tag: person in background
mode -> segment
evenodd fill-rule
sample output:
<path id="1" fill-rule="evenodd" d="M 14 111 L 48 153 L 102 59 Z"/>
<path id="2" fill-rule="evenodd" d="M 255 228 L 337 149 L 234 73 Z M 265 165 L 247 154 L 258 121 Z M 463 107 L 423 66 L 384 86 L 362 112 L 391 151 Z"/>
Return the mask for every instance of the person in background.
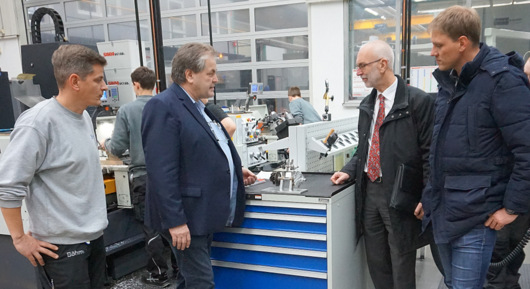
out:
<path id="1" fill-rule="evenodd" d="M 208 101 L 208 99 L 201 99 L 201 100 L 205 105 L 206 109 L 218 119 L 228 133 L 230 137 L 232 137 L 236 130 L 236 124 L 220 106 L 211 102 Z"/>
<path id="2" fill-rule="evenodd" d="M 135 214 L 135 218 L 143 224 L 145 211 L 145 199 L 147 176 L 146 168 L 141 136 L 141 124 L 142 112 L 145 105 L 153 96 L 153 92 L 156 82 L 156 75 L 151 69 L 142 66 L 135 69 L 131 74 L 131 79 L 136 97 L 135 101 L 126 104 L 120 107 L 116 116 L 116 120 L 112 137 L 102 142 L 101 147 L 117 157 L 123 158 L 126 151 L 128 150 L 130 158 L 129 173 L 132 179 L 131 190 L 133 209 Z M 144 224 L 143 229 L 145 237 L 146 250 L 148 254 L 147 266 L 148 276 L 143 276 L 143 282 L 150 285 L 161 286 L 168 286 L 167 261 L 164 255 L 164 244 L 160 233 Z"/>
<path id="3" fill-rule="evenodd" d="M 491 263 L 499 262 L 506 258 L 517 246 L 523 238 L 525 234 L 530 227 L 530 214 L 523 214 L 525 215 L 520 215 L 512 222 L 497 232 L 497 237 L 492 256 Z M 525 259 L 525 254 L 523 250 L 521 254 L 517 255 L 514 259 L 505 266 L 499 267 L 490 266 L 488 270 L 484 289 L 521 289 L 519 282 L 520 276 L 519 271 Z M 530 82 L 530 56 L 524 66 L 524 71 Z"/>
<path id="4" fill-rule="evenodd" d="M 322 121 L 320 116 L 309 102 L 308 102 L 301 97 L 301 93 L 299 87 L 294 86 L 289 88 L 288 92 L 289 104 L 289 109 L 291 113 L 296 121 L 303 124 L 307 124 L 315 122 Z"/>
<path id="5" fill-rule="evenodd" d="M 530 135 L 522 132 L 530 131 L 530 91 L 527 77 L 523 74 L 521 57 L 516 54 L 504 55 L 494 48 L 480 42 L 481 20 L 475 9 L 459 6 L 452 6 L 438 14 L 428 26 L 433 46 L 431 52 L 439 67 L 434 72 L 439 88 L 435 103 L 435 119 L 430 156 L 431 175 L 422 197 L 423 226 L 432 225 L 435 241 L 438 246 L 445 274 L 444 282 L 450 289 L 471 288 L 483 288 L 496 239 L 496 232 L 514 221 L 519 215 L 528 214 L 530 195 Z"/>
<path id="6" fill-rule="evenodd" d="M 142 120 L 142 136 L 148 176 L 146 200 L 146 224 L 155 229 L 169 231 L 173 245 L 177 252 L 177 260 L 179 271 L 177 278 L 177 288 L 214 289 L 214 278 L 210 255 L 213 233 L 221 230 L 226 226 L 237 226 L 243 222 L 245 201 L 244 184 L 254 183 L 257 177 L 247 169 L 242 168 L 240 159 L 229 136 L 217 118 L 206 109 L 201 99 L 212 97 L 217 80 L 215 50 L 211 46 L 199 43 L 189 43 L 179 48 L 173 59 L 171 76 L 173 83 L 170 87 L 150 100 L 144 108 Z"/>
<path id="7" fill-rule="evenodd" d="M 101 97 L 107 88 L 104 79 L 105 58 L 89 48 L 79 45 L 61 45 L 53 54 L 51 59 L 59 91 L 58 95 L 43 101 L 21 114 L 17 120 L 7 148 L 2 154 L 0 165 L 0 207 L 17 251 L 37 267 L 37 276 L 43 288 L 68 289 L 72 288 L 93 289 L 102 289 L 106 280 L 105 261 L 106 257 L 103 233 L 108 224 L 102 173 L 94 130 L 90 116 L 85 110 L 89 106 L 99 106 Z M 28 232 L 24 232 L 21 215 L 22 200 L 25 200 L 30 221 Z"/>
<path id="8" fill-rule="evenodd" d="M 412 289 L 416 288 L 415 277 L 416 249 L 430 242 L 428 238 L 420 238 L 421 222 L 414 214 L 414 207 L 409 211 L 399 210 L 389 206 L 398 167 L 403 164 L 413 167 L 419 195 L 429 173 L 428 158 L 434 113 L 434 99 L 419 89 L 406 85 L 402 78 L 393 74 L 394 55 L 390 46 L 385 41 L 373 40 L 362 46 L 357 56 L 357 75 L 361 77 L 367 87 L 373 87 L 372 92 L 361 101 L 358 127 L 359 137 L 359 145 L 353 157 L 342 169 L 331 177 L 333 184 L 341 184 L 347 181 L 355 181 L 357 226 L 358 235 L 364 235 L 365 248 L 370 275 L 376 289 Z M 435 249 L 432 256 L 437 257 Z"/>

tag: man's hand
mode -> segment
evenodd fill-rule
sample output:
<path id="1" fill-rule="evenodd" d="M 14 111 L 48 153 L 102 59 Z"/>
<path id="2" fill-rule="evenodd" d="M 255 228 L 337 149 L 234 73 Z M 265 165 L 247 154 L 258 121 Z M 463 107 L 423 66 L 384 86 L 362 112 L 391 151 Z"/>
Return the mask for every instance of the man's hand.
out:
<path id="1" fill-rule="evenodd" d="M 495 230 L 499 230 L 503 228 L 504 226 L 509 224 L 514 221 L 517 217 L 517 215 L 511 215 L 506 212 L 505 208 L 503 208 L 498 210 L 493 214 L 491 215 L 485 223 L 485 226 Z"/>
<path id="2" fill-rule="evenodd" d="M 256 175 L 246 168 L 242 168 L 243 176 L 244 180 L 244 185 L 249 185 L 254 183 L 257 179 Z"/>
<path id="3" fill-rule="evenodd" d="M 415 215 L 417 219 L 422 220 L 422 219 L 424 215 L 424 212 L 421 201 L 417 206 L 415 210 L 414 211 L 414 215 Z"/>
<path id="4" fill-rule="evenodd" d="M 107 140 L 103 140 L 99 142 L 99 144 L 98 149 L 101 150 L 106 151 L 105 142 Z"/>
<path id="5" fill-rule="evenodd" d="M 15 247 L 18 252 L 29 260 L 34 267 L 37 267 L 37 262 L 42 266 L 46 265 L 45 264 L 41 254 L 44 254 L 56 259 L 60 256 L 50 250 L 58 251 L 58 247 L 50 243 L 38 240 L 31 236 L 31 231 L 26 234 L 22 235 L 19 237 L 13 237 L 13 243 Z"/>
<path id="6" fill-rule="evenodd" d="M 338 185 L 342 184 L 348 180 L 349 178 L 350 180 L 350 175 L 346 173 L 342 172 L 335 172 L 330 179 L 333 184 Z"/>
<path id="7" fill-rule="evenodd" d="M 179 250 L 183 250 L 187 248 L 189 248 L 191 241 L 191 236 L 187 224 L 184 224 L 179 226 L 168 229 L 172 238 L 172 245 L 178 249 Z"/>

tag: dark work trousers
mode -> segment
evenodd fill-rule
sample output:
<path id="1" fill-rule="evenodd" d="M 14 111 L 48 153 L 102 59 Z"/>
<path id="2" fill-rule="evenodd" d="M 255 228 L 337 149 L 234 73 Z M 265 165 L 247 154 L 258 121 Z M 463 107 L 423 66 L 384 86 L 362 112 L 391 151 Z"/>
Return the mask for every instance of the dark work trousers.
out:
<path id="1" fill-rule="evenodd" d="M 144 224 L 145 204 L 145 199 L 147 175 L 144 175 L 133 178 L 132 183 L 132 201 L 134 208 L 135 218 L 142 223 L 145 236 L 146 248 L 148 255 L 148 259 L 146 268 L 153 278 L 162 275 L 167 274 L 168 267 L 166 258 L 164 256 L 164 246 L 161 234 L 157 231 L 148 227 Z"/>
<path id="2" fill-rule="evenodd" d="M 176 257 L 179 269 L 177 276 L 177 285 L 176 289 L 214 289 L 214 276 L 210 256 L 213 234 L 201 236 L 191 236 L 191 240 L 190 247 L 184 250 L 176 250 L 175 246 L 173 248 L 176 253 Z"/>
<path id="3" fill-rule="evenodd" d="M 400 232 L 394 232 L 391 226 L 389 211 L 389 205 L 385 196 L 387 192 L 383 191 L 382 183 L 376 181 L 372 183 L 365 174 L 366 185 L 366 196 L 364 206 L 364 219 L 363 226 L 368 267 L 371 277 L 376 289 L 415 289 L 415 273 L 416 251 L 413 249 L 409 252 L 404 253 L 399 251 L 396 245 Z"/>
<path id="4" fill-rule="evenodd" d="M 491 262 L 499 262 L 505 258 L 510 252 L 514 250 L 517 245 L 522 239 L 530 225 L 530 215 L 519 215 L 513 222 L 497 232 L 497 238 L 494 249 Z M 489 267 L 486 280 L 484 287 L 486 289 L 522 289 L 518 282 L 520 277 L 518 272 L 524 261 L 525 257 L 524 251 L 506 266 L 499 268 Z"/>
<path id="5" fill-rule="evenodd" d="M 90 242 L 68 245 L 55 244 L 59 248 L 55 253 L 59 254 L 59 259 L 54 259 L 46 255 L 42 254 L 45 263 L 44 267 L 39 265 L 36 267 L 37 275 L 43 289 L 102 289 L 106 280 L 105 248 L 102 236 Z"/>

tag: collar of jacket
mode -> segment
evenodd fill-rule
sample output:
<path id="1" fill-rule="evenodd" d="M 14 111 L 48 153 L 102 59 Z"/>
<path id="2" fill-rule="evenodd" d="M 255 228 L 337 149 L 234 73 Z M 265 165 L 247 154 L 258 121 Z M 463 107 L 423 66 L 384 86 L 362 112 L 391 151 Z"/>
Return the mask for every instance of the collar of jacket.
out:
<path id="1" fill-rule="evenodd" d="M 480 50 L 473 60 L 465 64 L 462 69 L 461 74 L 457 75 L 453 70 L 449 71 L 441 71 L 437 68 L 433 73 L 433 75 L 436 79 L 442 88 L 448 88 L 452 89 L 457 81 L 466 87 L 481 70 L 488 72 L 492 76 L 505 71 L 508 70 L 510 65 L 517 67 L 524 67 L 524 62 L 522 59 L 517 53 L 511 52 L 505 55 L 493 47 L 490 47 L 483 43 L 480 43 Z"/>
<path id="2" fill-rule="evenodd" d="M 397 110 L 407 108 L 409 104 L 409 99 L 405 84 L 403 79 L 399 75 L 395 75 L 398 81 L 395 96 L 394 103 L 391 110 L 388 114 L 390 114 Z M 358 108 L 367 112 L 371 115 L 373 115 L 375 100 L 378 94 L 376 89 L 374 88 L 370 94 L 362 100 Z"/>
<path id="3" fill-rule="evenodd" d="M 187 93 L 185 91 L 180 85 L 173 83 L 168 89 L 172 90 L 181 101 L 184 106 L 192 115 L 205 130 L 208 134 L 212 140 L 214 140 L 216 144 L 220 147 L 217 141 L 217 137 L 216 137 L 203 116 L 200 113 L 196 106 L 191 100 Z M 204 111 L 211 119 L 215 119 L 209 112 L 206 108 Z"/>

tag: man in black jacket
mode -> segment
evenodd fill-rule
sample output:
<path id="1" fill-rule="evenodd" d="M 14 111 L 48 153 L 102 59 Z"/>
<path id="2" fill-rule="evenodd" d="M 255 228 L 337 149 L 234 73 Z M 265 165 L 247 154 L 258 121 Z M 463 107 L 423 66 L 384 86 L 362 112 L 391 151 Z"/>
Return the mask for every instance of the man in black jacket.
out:
<path id="1" fill-rule="evenodd" d="M 412 211 L 401 211 L 393 208 L 389 205 L 398 167 L 403 164 L 414 169 L 417 173 L 418 187 L 422 188 L 429 172 L 428 159 L 434 111 L 434 100 L 426 93 L 416 88 L 407 86 L 399 76 L 395 76 L 392 69 L 394 58 L 392 48 L 385 41 L 375 40 L 362 46 L 357 57 L 357 75 L 361 77 L 367 87 L 373 87 L 372 93 L 361 101 L 358 127 L 359 137 L 359 145 L 353 157 L 340 172 L 336 172 L 330 179 L 335 184 L 340 184 L 348 180 L 356 181 L 356 200 L 357 228 L 365 237 L 365 246 L 369 270 L 376 289 L 388 288 L 401 289 L 415 289 L 415 267 L 416 249 L 426 243 L 419 239 L 421 224 Z"/>
<path id="2" fill-rule="evenodd" d="M 521 69 L 523 62 L 521 57 L 515 53 L 503 54 L 495 48 L 480 42 L 483 21 L 472 7 L 452 6 L 439 13 L 428 26 L 433 46 L 431 52 L 439 67 L 432 73 L 438 83 L 438 94 L 435 101 L 436 107 L 430 158 L 431 175 L 422 195 L 424 213 L 423 226 L 432 225 L 433 235 L 439 250 L 445 273 L 445 283 L 449 289 L 472 288 L 482 288 L 491 258 L 497 231 L 514 221 L 520 215 L 528 214 L 530 201 L 530 136 L 526 132 L 530 131 L 530 91 L 528 87 L 528 80 Z"/>

